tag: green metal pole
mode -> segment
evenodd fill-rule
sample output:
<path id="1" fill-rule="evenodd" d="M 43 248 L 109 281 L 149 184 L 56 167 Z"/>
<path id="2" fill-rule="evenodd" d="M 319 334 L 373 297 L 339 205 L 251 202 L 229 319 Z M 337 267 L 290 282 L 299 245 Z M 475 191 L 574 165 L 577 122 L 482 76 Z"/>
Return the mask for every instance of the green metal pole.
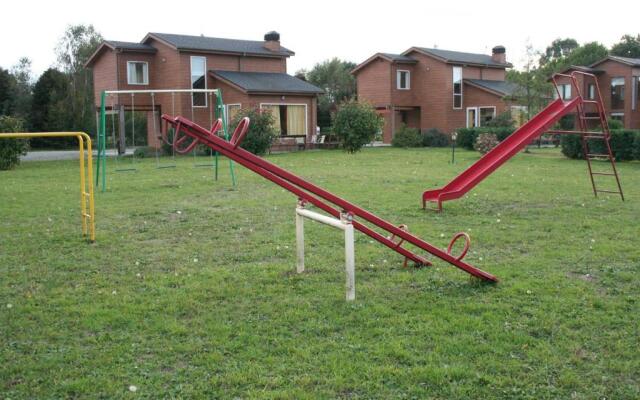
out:
<path id="1" fill-rule="evenodd" d="M 102 177 L 101 186 L 102 184 L 101 191 L 105 193 L 106 187 L 106 156 L 105 152 L 106 148 L 106 114 L 105 105 L 106 95 L 105 91 L 101 91 L 100 119 L 98 128 L 97 149 L 98 152 L 96 162 L 96 186 L 100 187 L 100 177 Z"/>

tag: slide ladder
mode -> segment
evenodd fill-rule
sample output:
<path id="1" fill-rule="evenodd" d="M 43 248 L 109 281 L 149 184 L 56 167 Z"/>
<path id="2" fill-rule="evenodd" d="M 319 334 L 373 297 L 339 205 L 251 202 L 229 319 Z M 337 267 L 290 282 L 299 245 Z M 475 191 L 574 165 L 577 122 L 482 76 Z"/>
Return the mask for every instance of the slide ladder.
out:
<path id="1" fill-rule="evenodd" d="M 609 141 L 610 137 L 600 91 L 594 76 L 580 71 L 576 71 L 570 75 L 558 74 L 554 76 L 553 81 L 558 94 L 558 98 L 524 124 L 503 141 L 442 188 L 425 191 L 422 196 L 423 209 L 429 201 L 437 203 L 437 211 L 442 211 L 442 202 L 455 199 L 463 196 L 494 171 L 524 148 L 533 140 L 546 132 L 560 134 L 580 134 L 582 138 L 584 151 L 595 196 L 599 193 L 619 193 L 624 199 Z M 584 100 L 576 78 L 577 74 L 594 77 L 597 95 L 596 99 Z M 548 130 L 562 117 L 576 111 L 579 131 L 570 131 Z M 563 100 L 556 82 L 558 76 L 568 77 L 575 88 L 576 96 L 569 100 Z M 610 175 L 615 177 L 617 184 L 618 190 L 597 190 L 594 175 Z M 594 172 L 592 168 L 592 160 L 607 158 L 612 167 L 612 172 Z M 589 149 L 589 140 L 604 140 L 607 154 L 592 154 Z M 601 127 L 601 132 L 588 132 L 588 123 L 591 119 L 600 121 Z M 593 105 L 597 108 L 598 116 L 594 117 L 585 112 L 586 107 Z"/>
<path id="2" fill-rule="evenodd" d="M 410 233 L 405 225 L 397 226 L 352 203 L 345 200 L 239 147 L 249 128 L 249 119 L 245 118 L 239 123 L 230 140 L 226 140 L 216 134 L 222 128 L 222 121 L 217 119 L 210 131 L 181 116 L 174 117 L 163 114 L 162 119 L 175 128 L 174 147 L 178 153 L 188 153 L 200 142 L 205 145 L 296 195 L 301 203 L 309 203 L 337 218 L 345 214 L 350 217 L 354 228 L 405 257 L 405 266 L 408 260 L 420 266 L 430 266 L 431 262 L 422 256 L 414 252 L 412 248 L 406 248 L 407 244 L 431 254 L 464 271 L 473 276 L 489 282 L 498 282 L 496 277 L 467 263 L 463 259 L 469 250 L 470 238 L 466 233 L 461 232 L 454 235 L 447 249 L 441 249 Z M 451 253 L 454 245 L 460 238 L 464 239 L 464 248 L 458 256 Z"/>
<path id="3" fill-rule="evenodd" d="M 555 74 L 553 79 L 556 89 L 560 95 L 556 81 L 557 77 L 565 77 L 570 79 L 578 97 L 582 98 L 582 102 L 577 106 L 576 119 L 578 131 L 563 131 L 553 130 L 548 133 L 569 134 L 581 134 L 583 156 L 587 162 L 588 170 L 594 194 L 597 198 L 598 193 L 618 194 L 624 202 L 624 196 L 618 172 L 615 164 L 615 160 L 610 143 L 611 136 L 606 114 L 603 104 L 600 89 L 596 78 L 593 74 L 576 71 L 570 75 L 564 74 Z M 593 95 L 594 99 L 584 99 L 576 75 L 580 75 L 592 82 L 595 89 Z M 599 189 L 598 184 L 601 183 L 597 177 L 614 177 L 616 188 Z M 605 171 L 594 171 L 594 161 L 603 161 L 609 165 L 609 169 Z M 601 143 L 600 149 L 592 150 L 593 143 Z M 596 153 L 603 150 L 603 153 Z"/>

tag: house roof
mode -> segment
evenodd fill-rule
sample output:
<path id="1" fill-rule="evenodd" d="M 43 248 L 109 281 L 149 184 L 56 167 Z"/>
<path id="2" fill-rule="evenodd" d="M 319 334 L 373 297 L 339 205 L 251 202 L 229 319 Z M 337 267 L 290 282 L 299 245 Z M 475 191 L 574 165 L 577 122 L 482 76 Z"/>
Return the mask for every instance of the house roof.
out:
<path id="1" fill-rule="evenodd" d="M 157 49 L 149 45 L 141 43 L 135 42 L 125 42 L 121 41 L 105 40 L 104 44 L 114 49 L 120 50 L 131 51 L 138 51 L 156 53 Z"/>
<path id="2" fill-rule="evenodd" d="M 377 58 L 381 58 L 390 62 L 394 63 L 417 63 L 417 60 L 407 56 L 399 54 L 387 53 L 376 53 L 363 62 L 356 66 L 351 72 L 352 74 L 356 72 L 364 67 Z"/>
<path id="3" fill-rule="evenodd" d="M 610 55 L 588 66 L 592 68 L 606 61 L 610 60 L 615 61 L 634 67 L 640 67 L 640 58 L 633 58 L 623 57 Z"/>
<path id="4" fill-rule="evenodd" d="M 510 82 L 506 81 L 492 80 L 470 79 L 464 79 L 464 82 L 479 88 L 493 93 L 502 96 L 510 96 L 514 95 L 519 88 L 517 84 Z"/>
<path id="5" fill-rule="evenodd" d="M 104 40 L 87 60 L 84 66 L 89 67 L 94 63 L 98 55 L 102 53 L 105 48 L 118 51 L 131 52 L 156 53 L 157 49 L 149 45 L 141 43 L 133 42 L 128 42 L 109 40 Z"/>
<path id="6" fill-rule="evenodd" d="M 247 93 L 277 93 L 306 94 L 313 95 L 323 93 L 321 89 L 307 82 L 284 73 L 248 72 L 225 71 L 219 70 L 210 70 L 209 73 L 214 77 L 234 86 Z"/>
<path id="7" fill-rule="evenodd" d="M 501 68 L 513 67 L 511 63 L 499 63 L 494 61 L 491 55 L 471 53 L 439 49 L 419 47 L 413 47 L 401 54 L 406 55 L 413 51 L 417 51 L 434 57 L 440 59 L 446 63 L 474 65 Z"/>
<path id="8" fill-rule="evenodd" d="M 600 74 L 604 72 L 603 70 L 596 69 L 586 66 L 572 65 L 567 68 L 561 71 L 560 73 L 563 74 L 573 70 L 589 73 L 594 74 Z"/>
<path id="9" fill-rule="evenodd" d="M 159 33 L 149 33 L 142 41 L 143 44 L 150 38 L 154 38 L 164 42 L 179 50 L 189 50 L 211 52 L 258 55 L 265 56 L 288 57 L 296 54 L 288 49 L 281 47 L 279 51 L 273 51 L 264 47 L 265 41 L 258 41 L 218 38 L 212 37 Z"/>

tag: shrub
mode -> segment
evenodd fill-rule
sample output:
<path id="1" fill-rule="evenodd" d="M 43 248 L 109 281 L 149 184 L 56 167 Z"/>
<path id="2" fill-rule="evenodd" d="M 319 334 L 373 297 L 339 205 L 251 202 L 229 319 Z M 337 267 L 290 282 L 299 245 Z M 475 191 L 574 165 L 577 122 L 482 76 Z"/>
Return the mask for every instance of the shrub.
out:
<path id="1" fill-rule="evenodd" d="M 478 136 L 474 145 L 474 149 L 478 151 L 482 154 L 485 154 L 498 145 L 499 141 L 496 135 L 492 133 L 482 133 L 478 135 Z"/>
<path id="2" fill-rule="evenodd" d="M 174 128 L 170 127 L 167 131 L 167 135 L 166 136 L 168 143 L 164 141 L 164 138 L 161 147 L 163 154 L 168 155 L 172 155 L 173 153 L 173 146 L 169 143 L 173 143 L 174 132 Z"/>
<path id="3" fill-rule="evenodd" d="M 144 147 L 139 147 L 135 149 L 133 154 L 135 158 L 155 157 L 156 153 L 156 149 L 154 147 L 148 146 L 142 146 Z"/>
<path id="4" fill-rule="evenodd" d="M 615 119 L 610 118 L 607 120 L 609 127 L 609 129 L 612 130 L 619 130 L 624 128 L 624 125 L 622 121 Z"/>
<path id="5" fill-rule="evenodd" d="M 19 164 L 21 155 L 25 155 L 29 147 L 29 141 L 24 139 L 0 139 L 0 170 L 8 170 L 12 169 Z M 22 120 L 7 116 L 0 116 L 0 132 L 7 133 L 19 132 L 23 131 L 23 125 Z"/>
<path id="6" fill-rule="evenodd" d="M 426 131 L 422 136 L 422 145 L 428 147 L 447 147 L 450 143 L 450 136 L 442 132 L 435 128 L 431 128 Z"/>
<path id="7" fill-rule="evenodd" d="M 257 155 L 263 155 L 268 151 L 274 141 L 278 136 L 275 126 L 275 119 L 269 110 L 265 110 L 257 108 L 246 108 L 238 111 L 231 122 L 229 129 L 229 135 L 231 136 L 238 125 L 242 118 L 247 117 L 250 119 L 249 129 L 240 146 L 250 152 Z"/>
<path id="8" fill-rule="evenodd" d="M 423 144 L 423 138 L 418 129 L 414 128 L 407 127 L 406 125 L 402 124 L 399 130 L 397 130 L 391 142 L 392 146 L 397 147 L 407 148 L 412 147 L 421 147 Z"/>
<path id="9" fill-rule="evenodd" d="M 456 142 L 458 146 L 468 150 L 475 150 L 474 145 L 479 134 L 484 133 L 492 133 L 496 135 L 498 141 L 501 142 L 514 132 L 516 128 L 510 127 L 479 127 L 475 128 L 462 128 L 457 130 L 458 135 Z"/>
<path id="10" fill-rule="evenodd" d="M 640 159 L 640 131 L 636 130 L 613 130 L 611 133 L 610 145 L 616 161 L 625 161 L 629 160 Z M 569 135 L 562 135 L 561 142 L 561 151 L 566 157 L 574 159 L 583 159 L 582 140 L 580 134 L 571 134 Z M 607 152 L 606 147 L 603 140 L 597 139 L 591 139 L 588 144 L 590 153 L 603 154 Z"/>
<path id="11" fill-rule="evenodd" d="M 367 103 L 361 103 L 354 100 L 349 100 L 340 105 L 335 115 L 333 126 L 333 130 L 344 149 L 350 153 L 354 153 L 358 151 L 365 145 L 373 141 L 376 135 L 381 129 L 383 125 L 383 119 L 378 115 L 373 107 Z"/>

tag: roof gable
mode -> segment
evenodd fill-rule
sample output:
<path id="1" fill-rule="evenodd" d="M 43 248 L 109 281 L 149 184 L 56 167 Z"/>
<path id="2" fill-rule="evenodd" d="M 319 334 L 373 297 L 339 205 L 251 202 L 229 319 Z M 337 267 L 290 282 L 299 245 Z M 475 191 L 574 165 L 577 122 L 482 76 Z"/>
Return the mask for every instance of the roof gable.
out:
<path id="1" fill-rule="evenodd" d="M 470 85 L 491 93 L 495 94 L 499 96 L 511 96 L 515 94 L 520 87 L 516 84 L 511 82 L 505 81 L 493 80 L 471 79 L 464 79 L 464 83 L 470 84 Z"/>
<path id="2" fill-rule="evenodd" d="M 606 61 L 612 61 L 617 62 L 633 67 L 640 67 L 640 58 L 633 58 L 623 57 L 610 55 L 588 66 L 592 68 L 605 62 Z"/>
<path id="3" fill-rule="evenodd" d="M 508 68 L 512 67 L 512 63 L 499 63 L 494 61 L 491 55 L 471 53 L 439 49 L 419 47 L 412 47 L 401 54 L 405 56 L 415 51 L 438 59 L 446 63 L 455 64 L 461 64 L 472 65 L 496 68 Z"/>
<path id="4" fill-rule="evenodd" d="M 134 42 L 128 42 L 108 40 L 104 40 L 87 60 L 84 65 L 86 67 L 91 67 L 98 57 L 102 52 L 108 49 L 112 51 L 131 52 L 150 53 L 154 53 L 158 50 L 152 46 L 146 44 Z"/>
<path id="5" fill-rule="evenodd" d="M 414 64 L 418 62 L 417 60 L 407 56 L 399 54 L 387 53 L 377 53 L 372 56 L 366 60 L 355 67 L 351 72 L 353 74 L 366 66 L 376 59 L 382 59 L 391 63 L 399 63 Z"/>
<path id="6" fill-rule="evenodd" d="M 179 51 L 187 50 L 207 52 L 225 53 L 255 55 L 277 57 L 288 57 L 296 54 L 288 49 L 281 47 L 279 51 L 273 51 L 264 47 L 264 41 L 256 41 L 199 36 L 159 33 L 150 33 L 141 41 L 146 44 L 150 38 L 156 39 L 169 45 Z"/>

